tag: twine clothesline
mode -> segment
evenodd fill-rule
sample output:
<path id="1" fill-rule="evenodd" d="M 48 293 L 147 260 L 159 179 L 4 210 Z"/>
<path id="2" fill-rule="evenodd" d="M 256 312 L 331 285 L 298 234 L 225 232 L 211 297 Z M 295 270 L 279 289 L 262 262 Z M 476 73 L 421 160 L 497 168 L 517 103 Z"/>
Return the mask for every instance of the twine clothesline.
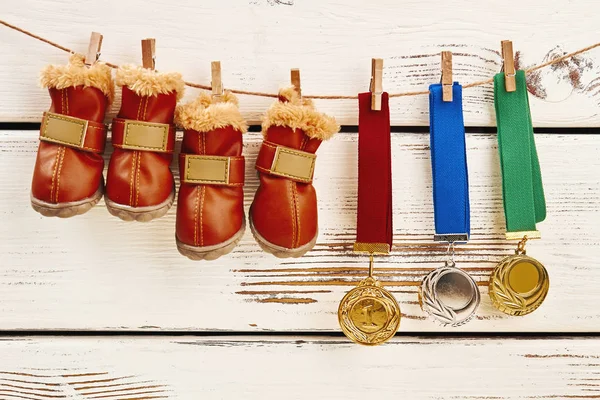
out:
<path id="1" fill-rule="evenodd" d="M 552 65 L 557 64 L 598 47 L 600 47 L 600 42 L 594 44 L 554 59 L 538 65 L 525 69 L 526 74 Z M 73 54 L 77 53 L 75 51 L 10 23 L 0 20 L 0 24 L 64 51 Z M 303 97 L 313 99 L 335 100 L 358 99 L 358 95 L 303 95 Z M 244 95 L 263 97 L 277 98 L 278 94 L 272 93 L 234 89 L 227 89 L 233 93 Z M 423 95 L 429 94 L 428 90 L 415 91 L 392 93 L 388 94 L 390 98 Z M 470 88 L 493 83 L 493 78 L 482 80 L 469 83 L 462 86 L 464 88 Z M 186 86 L 205 90 L 212 90 L 211 86 L 199 84 L 194 82 L 184 81 Z M 115 69 L 120 66 L 109 62 L 103 62 L 108 66 Z"/>

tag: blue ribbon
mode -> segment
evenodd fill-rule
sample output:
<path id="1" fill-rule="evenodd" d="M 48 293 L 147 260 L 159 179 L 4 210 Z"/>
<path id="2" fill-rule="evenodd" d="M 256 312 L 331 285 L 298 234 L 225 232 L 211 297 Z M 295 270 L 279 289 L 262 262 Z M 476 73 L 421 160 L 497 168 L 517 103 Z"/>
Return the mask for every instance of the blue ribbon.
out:
<path id="1" fill-rule="evenodd" d="M 453 98 L 452 102 L 444 102 L 442 98 L 442 84 L 435 84 L 430 86 L 430 141 L 433 183 L 433 195 L 436 241 L 440 236 L 451 235 L 464 235 L 463 241 L 467 240 L 470 233 L 470 217 L 469 194 L 464 123 L 462 109 L 462 86 L 456 82 L 452 86 Z M 450 240 L 439 239 L 445 241 L 454 241 Z"/>

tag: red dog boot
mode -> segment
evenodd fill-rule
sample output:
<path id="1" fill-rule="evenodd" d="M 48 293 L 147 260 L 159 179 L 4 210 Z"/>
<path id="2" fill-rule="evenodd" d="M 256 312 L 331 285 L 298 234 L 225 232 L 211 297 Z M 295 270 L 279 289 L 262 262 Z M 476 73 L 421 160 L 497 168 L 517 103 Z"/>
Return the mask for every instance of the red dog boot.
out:
<path id="1" fill-rule="evenodd" d="M 104 163 L 102 156 L 106 139 L 106 127 L 103 123 L 106 110 L 113 96 L 114 88 L 110 67 L 98 62 L 89 67 L 84 64 L 84 57 L 80 55 L 72 55 L 68 64 L 63 66 L 48 66 L 41 72 L 41 85 L 48 88 L 52 103 L 49 111 L 44 114 L 40 130 L 40 141 L 32 180 L 31 203 L 34 210 L 46 216 L 69 217 L 87 212 L 99 201 L 103 193 L 103 179 L 102 174 Z"/>
<path id="2" fill-rule="evenodd" d="M 181 254 L 193 260 L 212 260 L 230 252 L 242 237 L 245 229 L 245 219 L 243 207 L 245 164 L 242 154 L 242 134 L 247 131 L 247 126 L 238 109 L 237 100 L 231 93 L 225 92 L 223 96 L 215 97 L 204 94 L 191 103 L 178 107 L 176 115 L 176 123 L 185 129 L 179 161 L 181 184 L 178 197 L 176 227 L 176 240 L 178 249 Z"/>
<path id="3" fill-rule="evenodd" d="M 316 157 L 315 153 L 323 140 L 327 140 L 340 129 L 334 118 L 318 113 L 310 100 L 301 98 L 293 88 L 280 90 L 278 101 L 267 112 L 262 126 L 264 139 L 256 161 L 256 168 L 259 172 L 260 184 L 250 210 L 250 225 L 256 240 L 264 250 L 278 257 L 300 257 L 314 246 L 318 235 L 317 204 L 316 194 L 312 181 Z"/>
<path id="4" fill-rule="evenodd" d="M 118 115 L 112 122 L 112 142 L 114 150 L 109 163 L 106 190 L 106 204 L 110 213 L 124 220 L 150 221 L 166 214 L 174 200 L 175 192 L 173 175 L 169 167 L 172 160 L 175 141 L 174 114 L 177 101 L 183 94 L 184 84 L 180 73 L 160 73 L 154 70 L 128 65 L 118 68 L 116 76 L 117 85 L 122 86 L 122 104 Z"/>

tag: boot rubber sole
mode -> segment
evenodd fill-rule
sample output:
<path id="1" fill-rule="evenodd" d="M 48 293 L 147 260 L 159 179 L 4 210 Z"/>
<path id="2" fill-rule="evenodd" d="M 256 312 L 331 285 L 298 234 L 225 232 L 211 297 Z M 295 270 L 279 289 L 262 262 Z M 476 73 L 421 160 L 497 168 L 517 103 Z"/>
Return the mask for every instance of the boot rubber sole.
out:
<path id="1" fill-rule="evenodd" d="M 266 252 L 274 255 L 279 258 L 297 258 L 302 256 L 313 248 L 316 243 L 318 235 L 318 232 L 312 240 L 308 243 L 300 247 L 291 249 L 279 246 L 269 242 L 258 233 L 253 224 L 251 216 L 249 216 L 250 226 L 253 235 L 256 241 L 262 249 Z"/>
<path id="2" fill-rule="evenodd" d="M 171 207 L 175 198 L 175 190 L 173 189 L 168 198 L 163 202 L 157 205 L 142 207 L 135 207 L 124 205 L 114 202 L 107 198 L 104 199 L 109 213 L 125 221 L 130 221 L 147 222 L 165 215 Z"/>
<path id="3" fill-rule="evenodd" d="M 239 242 L 245 233 L 246 223 L 244 217 L 242 226 L 238 232 L 232 237 L 226 241 L 215 245 L 199 247 L 186 244 L 176 239 L 177 248 L 180 253 L 191 260 L 214 260 L 231 252 L 233 249 Z"/>
<path id="4" fill-rule="evenodd" d="M 103 185 L 102 183 L 95 193 L 90 197 L 79 201 L 53 204 L 45 202 L 36 198 L 31 193 L 31 205 L 34 210 L 44 216 L 49 217 L 67 218 L 83 214 L 88 211 L 97 204 L 103 195 Z"/>

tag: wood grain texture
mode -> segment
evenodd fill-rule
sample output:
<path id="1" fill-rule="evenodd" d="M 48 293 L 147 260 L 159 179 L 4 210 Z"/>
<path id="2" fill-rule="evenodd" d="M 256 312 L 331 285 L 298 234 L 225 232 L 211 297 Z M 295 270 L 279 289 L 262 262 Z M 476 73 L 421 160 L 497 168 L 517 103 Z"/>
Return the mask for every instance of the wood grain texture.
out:
<path id="1" fill-rule="evenodd" d="M 253 337 L 203 338 L 166 336 L 129 338 L 25 338 L 0 340 L 0 398 L 41 400 L 58 399 L 140 399 L 246 399 L 363 399 L 368 398 L 389 399 L 408 398 L 412 400 L 431 399 L 600 399 L 600 350 L 595 339 L 498 339 L 400 337 L 380 347 L 363 347 L 352 344 L 342 338 L 306 337 Z"/>
<path id="2" fill-rule="evenodd" d="M 314 181 L 319 197 L 320 235 L 315 249 L 302 258 L 281 260 L 262 252 L 248 231 L 236 249 L 229 255 L 213 262 L 193 262 L 179 255 L 174 242 L 175 205 L 165 217 L 149 223 L 127 223 L 109 215 L 102 202 L 85 215 L 66 220 L 41 217 L 29 205 L 30 180 L 37 147 L 37 131 L 1 131 L 0 136 L 0 316 L 0 329 L 117 330 L 287 331 L 338 331 L 336 310 L 341 297 L 367 273 L 367 259 L 352 255 L 355 226 L 357 163 L 357 134 L 344 133 L 325 143 L 319 151 Z M 547 265 L 551 279 L 551 290 L 542 308 L 527 317 L 508 317 L 493 309 L 487 294 L 488 273 L 501 258 L 512 253 L 515 245 L 503 240 L 504 228 L 496 137 L 488 134 L 467 134 L 472 218 L 472 239 L 469 245 L 457 247 L 457 264 L 472 274 L 482 289 L 482 304 L 477 319 L 458 329 L 442 328 L 425 317 L 417 302 L 417 285 L 427 273 L 443 263 L 446 247 L 434 243 L 428 134 L 392 134 L 394 205 L 394 254 L 377 262 L 376 274 L 398 298 L 404 315 L 400 331 L 538 331 L 577 332 L 599 330 L 600 272 L 596 264 L 600 257 L 598 213 L 600 209 L 600 142 L 597 135 L 536 135 L 548 205 L 548 220 L 539 225 L 543 238 L 528 245 L 528 253 Z M 247 158 L 245 206 L 249 207 L 258 184 L 253 164 L 262 138 L 258 132 L 245 135 L 244 153 Z"/>
<path id="3" fill-rule="evenodd" d="M 597 42 L 596 4 L 593 0 L 561 1 L 526 0 L 513 7 L 499 1 L 474 3 L 467 0 L 449 2 L 410 0 L 369 3 L 359 0 L 299 0 L 169 1 L 164 0 L 86 1 L 73 8 L 71 1 L 3 0 L 2 18 L 82 53 L 86 50 L 90 31 L 95 30 L 104 35 L 102 59 L 117 63 L 141 63 L 140 38 L 156 37 L 157 68 L 163 71 L 178 70 L 187 80 L 210 85 L 210 60 L 222 61 L 224 86 L 247 90 L 275 92 L 280 85 L 289 83 L 289 68 L 300 67 L 304 94 L 355 95 L 368 89 L 371 57 L 385 59 L 383 86 L 387 92 L 419 91 L 440 80 L 440 51 L 449 49 L 454 55 L 454 78 L 463 84 L 488 78 L 501 70 L 500 40 L 512 39 L 517 52 L 516 63 L 523 69 Z M 528 83 L 535 126 L 598 126 L 600 122 L 600 49 L 529 75 Z M 39 121 L 50 103 L 47 94 L 35 85 L 41 68 L 48 63 L 66 63 L 66 53 L 0 26 L 0 84 L 3 96 L 0 105 L 0 121 Z M 468 126 L 494 126 L 492 86 L 464 90 L 465 119 Z M 391 99 L 392 125 L 428 125 L 427 96 Z M 354 125 L 357 121 L 356 101 L 352 100 L 316 101 L 320 109 L 337 117 L 340 123 Z M 271 99 L 242 96 L 241 110 L 250 122 L 258 122 Z M 198 90 L 188 89 L 187 99 L 195 97 Z M 111 116 L 120 104 L 117 98 Z"/>
<path id="4" fill-rule="evenodd" d="M 37 400 L 60 399 L 104 399 L 127 400 L 163 399 L 171 398 L 169 389 L 164 385 L 151 380 L 145 380 L 134 375 L 125 376 L 106 372 L 80 372 L 76 369 L 68 370 L 56 368 L 52 370 L 36 368 L 28 368 L 24 370 L 17 369 L 11 370 L 0 370 L 0 398 L 4 400 L 16 399 Z M 2 367 L 11 367 L 6 364 Z"/>

